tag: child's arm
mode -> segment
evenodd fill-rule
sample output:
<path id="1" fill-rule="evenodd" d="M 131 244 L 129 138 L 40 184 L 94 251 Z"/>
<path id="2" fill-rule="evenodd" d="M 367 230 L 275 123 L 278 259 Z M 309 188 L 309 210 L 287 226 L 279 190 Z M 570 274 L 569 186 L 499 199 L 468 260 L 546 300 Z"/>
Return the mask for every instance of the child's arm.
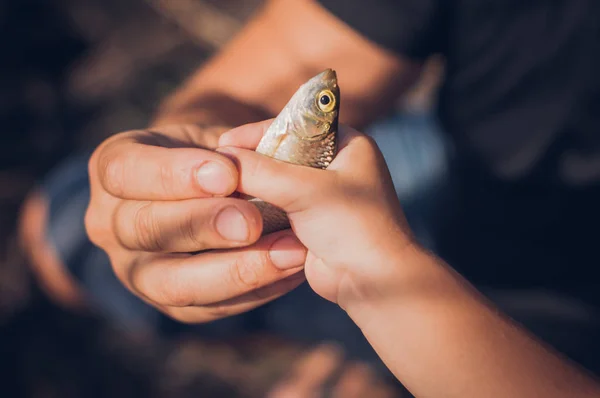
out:
<path id="1" fill-rule="evenodd" d="M 414 243 L 398 202 L 388 170 L 377 146 L 365 136 L 344 127 L 340 132 L 341 150 L 327 170 L 317 170 L 276 161 L 251 151 L 237 148 L 220 148 L 237 163 L 240 177 L 239 191 L 262 199 L 282 208 L 288 213 L 296 236 L 308 250 L 304 272 L 310 285 L 319 295 L 342 306 L 359 326 L 385 363 L 412 393 L 420 397 L 574 397 L 600 397 L 600 385 L 590 376 L 540 343 L 492 307 L 465 281 L 449 267 L 425 252 Z M 260 138 L 265 124 L 242 126 L 222 135 L 219 144 L 253 149 Z"/>
<path id="2" fill-rule="evenodd" d="M 398 265 L 393 272 L 363 285 L 354 284 L 356 296 L 348 298 L 345 308 L 389 368 L 415 396 L 427 397 L 600 397 L 600 386 L 592 377 L 538 341 L 519 326 L 495 309 L 462 278 L 438 259 L 417 248 L 409 248 L 402 257 L 389 259 Z"/>

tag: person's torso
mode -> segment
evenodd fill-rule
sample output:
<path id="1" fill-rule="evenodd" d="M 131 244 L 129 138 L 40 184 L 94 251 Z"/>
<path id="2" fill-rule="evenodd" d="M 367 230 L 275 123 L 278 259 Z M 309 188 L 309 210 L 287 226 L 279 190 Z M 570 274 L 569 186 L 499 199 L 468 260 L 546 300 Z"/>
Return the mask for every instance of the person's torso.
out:
<path id="1" fill-rule="evenodd" d="M 485 267 L 472 274 L 496 281 L 505 273 L 507 281 L 513 282 L 519 273 L 524 281 L 556 281 L 570 277 L 581 282 L 594 274 L 600 215 L 600 0 L 455 0 L 449 8 L 446 44 L 447 77 L 439 98 L 441 122 L 456 141 L 459 201 L 456 220 L 443 235 L 443 250 L 450 260 L 470 268 Z"/>
<path id="2" fill-rule="evenodd" d="M 539 184 L 562 184 L 577 186 L 600 182 L 600 0 L 456 0 L 449 9 L 446 44 L 447 78 L 440 96 L 440 116 L 445 126 L 456 139 L 462 156 L 480 164 L 496 177 L 512 181 L 527 181 Z"/>

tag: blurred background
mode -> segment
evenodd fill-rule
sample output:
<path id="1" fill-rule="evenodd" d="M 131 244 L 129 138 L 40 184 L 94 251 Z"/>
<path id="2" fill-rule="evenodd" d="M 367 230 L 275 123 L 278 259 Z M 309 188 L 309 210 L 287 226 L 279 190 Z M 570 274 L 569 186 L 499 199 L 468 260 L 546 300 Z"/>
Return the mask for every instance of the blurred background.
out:
<path id="1" fill-rule="evenodd" d="M 249 335 L 247 341 L 207 341 L 194 336 L 163 339 L 134 335 L 107 325 L 101 317 L 64 310 L 51 303 L 32 277 L 25 259 L 18 246 L 15 226 L 22 201 L 35 183 L 69 154 L 94 147 L 111 134 L 145 126 L 160 100 L 230 38 L 260 4 L 260 0 L 1 0 L 0 5 L 0 203 L 0 396 L 5 397 L 241 397 L 262 397 L 289 371 L 294 358 L 312 348 L 291 340 L 275 340 L 272 336 Z M 436 67 L 403 106 L 427 110 L 431 101 L 440 68 Z M 401 392 L 390 389 L 392 396 L 401 396 Z"/>

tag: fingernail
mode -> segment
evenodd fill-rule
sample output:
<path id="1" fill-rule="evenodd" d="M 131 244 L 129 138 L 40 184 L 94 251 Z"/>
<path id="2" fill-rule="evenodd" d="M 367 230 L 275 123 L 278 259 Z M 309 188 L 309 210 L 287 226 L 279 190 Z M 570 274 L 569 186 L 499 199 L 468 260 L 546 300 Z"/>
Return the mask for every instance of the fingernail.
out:
<path id="1" fill-rule="evenodd" d="M 300 243 L 296 237 L 289 235 L 285 236 L 280 238 L 272 244 L 269 254 L 272 262 L 275 267 L 284 270 L 299 267 L 304 265 L 306 257 L 306 248 Z"/>
<path id="2" fill-rule="evenodd" d="M 222 237 L 228 240 L 233 241 L 243 242 L 248 240 L 249 234 L 248 225 L 246 220 L 242 213 L 236 207 L 226 207 L 216 216 L 216 230 Z"/>
<path id="3" fill-rule="evenodd" d="M 231 183 L 231 175 L 224 166 L 216 162 L 209 162 L 202 165 L 196 172 L 196 179 L 202 190 L 211 194 L 222 195 L 227 194 Z"/>

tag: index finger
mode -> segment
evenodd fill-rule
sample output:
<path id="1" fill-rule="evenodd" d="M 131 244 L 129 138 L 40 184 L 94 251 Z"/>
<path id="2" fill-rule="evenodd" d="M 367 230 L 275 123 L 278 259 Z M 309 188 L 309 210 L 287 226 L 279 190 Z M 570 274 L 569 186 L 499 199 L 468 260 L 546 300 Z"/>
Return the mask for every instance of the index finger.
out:
<path id="1" fill-rule="evenodd" d="M 133 136 L 125 136 L 109 143 L 93 156 L 90 162 L 90 178 L 97 178 L 104 189 L 111 195 L 122 199 L 137 200 L 178 200 L 218 196 L 227 196 L 234 192 L 237 185 L 238 173 L 234 164 L 226 157 L 213 151 L 199 148 L 169 148 L 141 143 Z"/>
<path id="2" fill-rule="evenodd" d="M 252 150 L 255 150 L 264 134 L 272 123 L 274 119 L 270 119 L 264 121 L 242 125 L 226 132 L 221 135 L 218 142 L 218 147 L 229 147 L 229 146 Z M 339 151 L 341 151 L 355 138 L 363 135 L 356 130 L 346 125 L 339 125 L 337 136 Z"/>
<path id="3" fill-rule="evenodd" d="M 232 130 L 227 133 L 227 141 L 223 140 L 219 143 L 238 144 L 234 146 L 220 147 L 217 151 L 230 157 L 237 165 L 239 176 L 237 191 L 263 200 L 282 209 L 288 213 L 293 213 L 302 211 L 313 204 L 313 200 L 336 186 L 337 182 L 334 171 L 338 172 L 341 170 L 354 172 L 357 164 L 366 170 L 360 173 L 370 172 L 369 162 L 372 156 L 365 151 L 375 152 L 367 145 L 370 141 L 364 135 L 353 129 L 343 126 L 339 133 L 339 140 L 340 150 L 328 169 L 324 170 L 298 165 L 268 157 L 251 150 L 243 142 L 250 143 L 259 133 L 261 126 L 248 125 L 246 132 L 241 128 Z"/>
<path id="4" fill-rule="evenodd" d="M 274 119 L 269 119 L 263 121 L 241 125 L 226 132 L 221 135 L 218 143 L 219 147 L 233 146 L 251 150 L 255 150 L 264 134 L 272 123 Z"/>

